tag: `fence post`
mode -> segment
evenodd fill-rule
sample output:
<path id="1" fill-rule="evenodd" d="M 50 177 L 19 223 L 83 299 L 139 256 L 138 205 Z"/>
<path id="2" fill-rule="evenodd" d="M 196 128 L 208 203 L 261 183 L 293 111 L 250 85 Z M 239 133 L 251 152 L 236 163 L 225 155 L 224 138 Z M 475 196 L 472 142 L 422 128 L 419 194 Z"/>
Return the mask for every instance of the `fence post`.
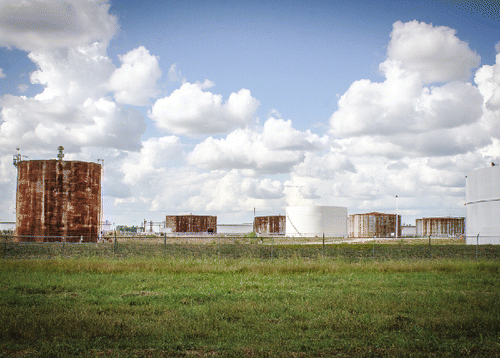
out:
<path id="1" fill-rule="evenodd" d="M 431 237 L 429 234 L 429 257 L 432 258 L 431 245 Z"/>
<path id="2" fill-rule="evenodd" d="M 117 242 L 116 229 L 114 232 L 114 243 L 113 250 L 115 257 L 116 255 L 116 250 Z"/>
<path id="3" fill-rule="evenodd" d="M 375 238 L 373 238 L 372 243 L 373 241 L 372 250 L 372 258 L 374 261 L 375 257 Z"/>
<path id="4" fill-rule="evenodd" d="M 274 236 L 272 237 L 271 252 L 271 260 L 273 260 L 273 256 L 274 242 Z"/>
<path id="5" fill-rule="evenodd" d="M 166 256 L 167 248 L 167 240 L 166 233 L 162 233 L 162 234 L 164 237 L 164 256 Z"/>
<path id="6" fill-rule="evenodd" d="M 66 237 L 62 237 L 63 240 L 62 245 L 61 258 L 65 257 L 64 256 L 64 251 L 65 247 Z"/>
<path id="7" fill-rule="evenodd" d="M 476 261 L 478 258 L 478 248 L 479 242 L 478 244 L 479 240 L 479 234 L 478 232 L 476 239 Z"/>
<path id="8" fill-rule="evenodd" d="M 3 258 L 5 258 L 7 249 L 7 243 L 8 235 L 6 235 L 8 234 L 4 235 L 4 243 Z"/>
<path id="9" fill-rule="evenodd" d="M 322 244 L 323 258 L 325 257 L 325 235 L 323 232 L 322 239 Z"/>

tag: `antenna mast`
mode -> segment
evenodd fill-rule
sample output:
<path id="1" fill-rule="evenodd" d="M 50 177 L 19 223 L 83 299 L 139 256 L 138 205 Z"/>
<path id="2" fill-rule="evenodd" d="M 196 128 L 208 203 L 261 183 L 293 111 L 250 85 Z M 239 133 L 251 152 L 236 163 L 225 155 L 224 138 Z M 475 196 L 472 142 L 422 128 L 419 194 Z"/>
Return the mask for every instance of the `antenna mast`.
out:
<path id="1" fill-rule="evenodd" d="M 64 148 L 63 146 L 59 146 L 58 149 L 59 152 L 57 156 L 58 160 L 61 161 L 63 160 L 64 154 L 63 152 Z"/>
<path id="2" fill-rule="evenodd" d="M 18 165 L 18 164 L 21 160 L 21 154 L 19 152 L 19 147 L 16 148 L 17 154 L 13 155 L 13 164 L 16 168 Z"/>

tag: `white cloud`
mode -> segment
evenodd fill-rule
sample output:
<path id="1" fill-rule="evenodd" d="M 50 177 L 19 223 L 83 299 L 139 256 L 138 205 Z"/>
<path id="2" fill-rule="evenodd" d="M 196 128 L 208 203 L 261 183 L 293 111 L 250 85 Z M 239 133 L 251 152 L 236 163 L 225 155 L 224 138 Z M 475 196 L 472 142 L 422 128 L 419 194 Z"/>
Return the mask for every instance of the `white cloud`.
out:
<path id="1" fill-rule="evenodd" d="M 50 49 L 72 47 L 81 45 L 85 46 L 97 41 L 106 43 L 111 39 L 118 29 L 117 17 L 108 13 L 110 5 L 107 1 L 77 0 L 55 1 L 33 0 L 27 1 L 3 0 L 0 5 L 0 46 L 14 47 L 27 51 L 45 50 Z"/>
<path id="2" fill-rule="evenodd" d="M 49 100 L 60 100 L 61 104 L 70 105 L 82 103 L 88 98 L 98 98 L 106 95 L 108 91 L 106 84 L 115 67 L 107 55 L 105 46 L 101 43 L 95 43 L 88 46 L 82 46 L 63 49 L 38 51 L 29 53 L 28 57 L 37 65 L 38 69 L 31 74 L 30 78 L 32 83 L 44 86 L 43 92 L 35 96 L 35 99 L 42 101 Z"/>
<path id="3" fill-rule="evenodd" d="M 155 97 L 157 93 L 157 81 L 161 76 L 161 71 L 156 57 L 151 55 L 147 49 L 141 46 L 123 55 L 118 57 L 122 63 L 121 67 L 115 70 L 110 79 L 110 89 L 116 93 L 114 95 L 117 102 L 132 105 L 147 105 L 149 98 Z"/>
<path id="4" fill-rule="evenodd" d="M 414 101 L 420 94 L 422 90 L 419 80 L 403 72 L 399 77 L 392 76 L 382 83 L 375 83 L 368 80 L 360 80 L 353 83 L 345 94 L 341 96 L 338 102 L 338 110 L 332 115 L 330 122 L 332 135 L 338 138 L 351 135 L 362 135 L 366 133 L 376 134 L 385 133 L 398 133 L 406 131 L 408 118 L 415 115 Z"/>
<path id="5" fill-rule="evenodd" d="M 181 72 L 177 70 L 177 64 L 175 63 L 171 65 L 168 72 L 169 80 L 172 82 L 185 82 L 183 78 L 182 77 Z"/>
<path id="6" fill-rule="evenodd" d="M 391 143 L 387 141 L 386 137 L 377 135 L 365 135 L 340 139 L 334 140 L 334 145 L 341 149 L 340 152 L 350 157 L 356 157 L 369 156 L 367 157 L 381 156 L 393 160 L 406 156 L 407 153 L 403 153 L 401 147 L 397 144 Z"/>
<path id="7" fill-rule="evenodd" d="M 140 181 L 152 175 L 161 175 L 165 173 L 167 167 L 177 160 L 183 158 L 182 147 L 179 137 L 173 136 L 166 136 L 157 138 L 153 137 L 143 142 L 140 152 L 129 152 L 127 158 L 122 161 L 121 170 L 124 176 L 123 181 L 128 184 L 134 185 L 139 184 L 147 184 Z"/>
<path id="8" fill-rule="evenodd" d="M 199 194 L 189 199 L 188 203 L 194 208 L 208 212 L 218 212 L 251 211 L 254 207 L 263 208 L 266 210 L 281 210 L 284 204 L 283 184 L 279 181 L 268 179 L 260 179 L 244 177 L 237 171 L 233 170 L 228 172 L 219 172 L 217 177 L 206 181 L 200 191 Z"/>
<path id="9" fill-rule="evenodd" d="M 260 134 L 248 129 L 238 129 L 232 132 L 224 139 L 215 139 L 210 137 L 195 147 L 193 151 L 188 157 L 188 162 L 202 168 L 210 170 L 229 169 L 245 169 L 249 175 L 270 174 L 285 173 L 289 172 L 292 166 L 300 162 L 304 159 L 304 151 L 274 151 L 266 147 Z"/>
<path id="10" fill-rule="evenodd" d="M 439 87 L 423 88 L 421 96 L 415 99 L 415 121 L 409 129 L 413 131 L 426 131 L 430 130 L 452 128 L 475 123 L 480 117 L 482 113 L 481 103 L 482 98 L 477 88 L 468 83 L 452 82 Z"/>
<path id="11" fill-rule="evenodd" d="M 262 133 L 262 140 L 265 146 L 272 150 L 316 150 L 324 148 L 328 141 L 328 137 L 326 136 L 321 138 L 317 135 L 311 133 L 309 129 L 305 132 L 302 132 L 293 128 L 291 120 L 278 119 L 271 117 L 264 123 L 264 127 Z"/>
<path id="12" fill-rule="evenodd" d="M 338 101 L 339 110 L 331 117 L 332 132 L 337 136 L 371 134 L 384 134 L 405 132 L 409 130 L 422 131 L 436 128 L 457 126 L 477 121 L 481 114 L 481 106 L 482 98 L 477 88 L 467 83 L 457 82 L 451 82 L 440 86 L 424 87 L 417 77 L 413 76 L 404 71 L 400 71 L 398 76 L 391 75 L 383 83 L 375 83 L 368 80 L 355 81 L 343 96 Z"/>
<path id="13" fill-rule="evenodd" d="M 332 148 L 332 150 L 323 156 L 320 156 L 316 153 L 307 153 L 304 161 L 296 165 L 293 169 L 293 173 L 298 177 L 308 177 L 319 178 L 327 180 L 333 180 L 337 175 L 349 172 L 355 173 L 356 169 L 354 165 L 346 154 L 340 153 L 339 151 Z"/>
<path id="14" fill-rule="evenodd" d="M 244 169 L 248 175 L 273 174 L 290 172 L 291 168 L 304 160 L 306 152 L 320 150 L 326 146 L 327 138 L 322 138 L 309 132 L 301 132 L 293 128 L 290 121 L 285 121 L 281 119 L 270 118 L 265 122 L 263 127 L 255 129 L 248 128 L 235 130 L 222 139 L 215 139 L 210 137 L 195 147 L 188 157 L 188 162 L 202 168 L 211 170 L 226 169 Z"/>
<path id="15" fill-rule="evenodd" d="M 122 108 L 115 103 L 103 98 L 94 101 L 89 99 L 82 104 L 73 106 L 54 100 L 40 101 L 32 98 L 8 96 L 3 99 L 1 117 L 3 121 L 0 125 L 0 149 L 8 150 L 17 146 L 27 150 L 37 148 L 41 150 L 48 149 L 62 145 L 74 151 L 83 146 L 93 146 L 110 147 L 124 149 L 137 149 L 140 137 L 145 128 L 144 119 L 140 113 L 132 109 Z"/>
<path id="16" fill-rule="evenodd" d="M 21 84 L 17 86 L 19 92 L 23 93 L 26 92 L 29 87 L 29 86 L 25 84 Z"/>
<path id="17" fill-rule="evenodd" d="M 443 26 L 435 26 L 414 20 L 406 23 L 398 21 L 393 24 L 393 30 L 391 34 L 391 40 L 388 47 L 388 56 L 390 60 L 399 61 L 402 69 L 419 73 L 425 83 L 444 82 L 458 80 L 468 80 L 471 74 L 471 70 L 479 65 L 480 58 L 478 54 L 470 49 L 467 43 L 459 40 L 454 29 Z"/>
<path id="18" fill-rule="evenodd" d="M 2 70 L 4 69 L 0 68 L 0 79 L 7 77 L 6 76 L 6 74 L 2 72 L 4 71 Z"/>
<path id="19" fill-rule="evenodd" d="M 5 95 L 1 100 L 0 125 L 0 149 L 20 146 L 25 150 L 37 147 L 41 150 L 47 149 L 60 145 L 74 151 L 86 146 L 96 146 L 129 150 L 139 149 L 141 136 L 146 127 L 145 118 L 137 110 L 122 106 L 120 102 L 136 104 L 147 100 L 156 85 L 159 70 L 156 58 L 143 48 L 136 49 L 121 57 L 124 65 L 115 72 L 115 67 L 107 55 L 105 46 L 101 43 L 94 43 L 88 46 L 82 46 L 63 49 L 40 50 L 27 55 L 39 68 L 30 75 L 31 83 L 42 85 L 43 91 L 33 97 Z M 127 83 L 116 81 L 117 96 L 121 101 L 113 101 L 109 94 L 109 83 L 111 78 L 126 76 L 129 83 L 136 83 L 138 87 L 130 90 Z"/>
<path id="20" fill-rule="evenodd" d="M 185 83 L 178 89 L 174 91 L 171 95 L 156 101 L 149 115 L 155 122 L 157 126 L 177 135 L 191 135 L 224 133 L 236 127 L 243 127 L 252 122 L 253 116 L 259 105 L 259 101 L 252 97 L 249 90 L 243 89 L 236 93 L 232 93 L 226 102 L 222 103 L 222 96 L 203 90 L 213 85 L 209 80 L 202 83 Z"/>
<path id="21" fill-rule="evenodd" d="M 106 97 L 107 92 L 106 84 L 114 68 L 102 44 L 96 44 L 90 46 L 48 51 L 31 52 L 29 56 L 37 65 L 39 69 L 31 74 L 31 82 L 43 85 L 43 91 L 33 97 L 5 95 L 1 101 L 0 148 L 11 148 L 17 146 L 27 149 L 38 147 L 42 149 L 61 144 L 69 149 L 78 150 L 79 147 L 93 145 L 126 149 L 138 148 L 141 133 L 145 130 L 144 118 L 140 113 L 132 109 L 121 107 Z"/>
<path id="22" fill-rule="evenodd" d="M 496 65 L 485 65 L 480 68 L 476 73 L 475 78 L 475 82 L 478 87 L 480 92 L 484 98 L 485 104 L 487 108 L 492 111 L 499 110 L 500 108 L 500 53 L 496 55 Z"/>
<path id="23" fill-rule="evenodd" d="M 488 134 L 493 140 L 500 139 L 500 69 L 500 54 L 496 54 L 496 63 L 493 65 L 484 65 L 476 72 L 475 81 L 479 90 L 483 97 L 483 115 L 479 123 L 483 132 Z M 495 158 L 499 158 L 498 154 Z"/>
<path id="24" fill-rule="evenodd" d="M 436 27 L 415 21 L 405 24 L 398 22 L 394 24 L 394 28 L 388 50 L 388 58 L 380 67 L 386 78 L 384 82 L 379 83 L 363 80 L 354 82 L 338 102 L 339 109 L 330 118 L 331 133 L 343 146 L 349 146 L 348 153 L 360 155 L 383 155 L 391 159 L 407 156 L 435 156 L 460 154 L 489 143 L 489 135 L 480 123 L 483 112 L 483 98 L 478 88 L 469 83 L 456 81 L 456 79 L 468 77 L 463 75 L 463 68 L 468 74 L 471 68 L 472 59 L 476 57 L 463 42 L 456 38 L 454 30 L 443 27 Z M 454 80 L 438 86 L 426 86 L 427 81 Z M 434 71 L 442 73 L 442 78 L 424 78 L 433 75 Z M 441 67 L 446 68 L 447 73 L 438 71 Z"/>
<path id="25" fill-rule="evenodd" d="M 496 138 L 492 138 L 492 143 L 489 145 L 479 150 L 479 153 L 483 159 L 484 158 L 489 162 L 493 162 L 498 165 L 499 163 L 500 165 L 500 139 Z"/>

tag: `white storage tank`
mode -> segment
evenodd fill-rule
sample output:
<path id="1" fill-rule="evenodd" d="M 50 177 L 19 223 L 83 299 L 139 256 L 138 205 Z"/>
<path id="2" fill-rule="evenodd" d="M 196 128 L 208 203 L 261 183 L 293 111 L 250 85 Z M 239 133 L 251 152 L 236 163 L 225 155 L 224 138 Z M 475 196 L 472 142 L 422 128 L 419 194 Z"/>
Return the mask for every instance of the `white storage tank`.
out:
<path id="1" fill-rule="evenodd" d="M 286 236 L 295 237 L 320 237 L 324 234 L 327 237 L 346 237 L 348 226 L 348 214 L 347 207 L 333 206 L 322 206 L 317 205 L 313 206 L 292 206 L 286 208 Z"/>
<path id="2" fill-rule="evenodd" d="M 500 166 L 492 164 L 492 166 L 476 170 L 470 173 L 466 177 L 466 244 L 476 244 L 478 235 L 479 235 L 479 244 L 500 244 Z"/>

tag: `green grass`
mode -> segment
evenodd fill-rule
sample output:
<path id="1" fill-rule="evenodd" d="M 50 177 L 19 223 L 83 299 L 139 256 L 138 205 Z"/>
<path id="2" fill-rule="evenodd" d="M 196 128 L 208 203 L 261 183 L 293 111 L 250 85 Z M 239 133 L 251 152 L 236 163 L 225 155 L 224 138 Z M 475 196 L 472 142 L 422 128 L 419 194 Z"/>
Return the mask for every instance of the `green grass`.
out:
<path id="1" fill-rule="evenodd" d="M 489 357 L 500 356 L 500 263 L 494 261 L 434 260 L 360 261 L 352 263 L 343 260 L 317 259 L 313 260 L 295 259 L 258 260 L 252 259 L 101 259 L 84 258 L 78 259 L 0 260 L 0 355 L 18 357 L 41 356 L 143 356 L 287 357 L 346 356 L 372 357 L 417 356 L 480 356 Z"/>

